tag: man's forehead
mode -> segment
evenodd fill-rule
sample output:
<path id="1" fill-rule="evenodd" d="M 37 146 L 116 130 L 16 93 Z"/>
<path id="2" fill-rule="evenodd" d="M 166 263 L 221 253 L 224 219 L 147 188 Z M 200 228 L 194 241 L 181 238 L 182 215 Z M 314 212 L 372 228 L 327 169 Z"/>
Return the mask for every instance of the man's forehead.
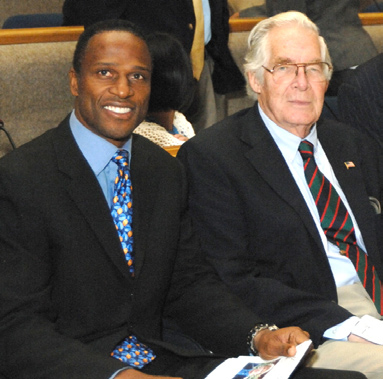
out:
<path id="1" fill-rule="evenodd" d="M 100 41 L 105 41 L 105 43 L 123 41 L 134 41 L 135 43 L 145 45 L 147 48 L 147 45 L 144 39 L 130 31 L 126 30 L 108 30 L 102 31 L 97 33 L 91 37 L 88 43 L 88 46 L 96 43 L 100 43 Z"/>
<path id="2" fill-rule="evenodd" d="M 313 30 L 302 27 L 298 25 L 289 25 L 284 27 L 283 26 L 272 29 L 269 36 L 269 58 L 276 63 L 302 63 L 296 61 L 298 56 L 306 56 L 305 62 L 316 62 L 321 60 L 321 52 L 319 40 L 319 37 Z"/>
<path id="3" fill-rule="evenodd" d="M 94 35 L 89 41 L 85 54 L 89 58 L 98 60 L 101 57 L 105 55 L 119 57 L 127 53 L 136 58 L 140 58 L 144 61 L 148 61 L 148 65 L 151 65 L 151 58 L 148 46 L 142 38 L 128 31 L 106 31 Z"/>

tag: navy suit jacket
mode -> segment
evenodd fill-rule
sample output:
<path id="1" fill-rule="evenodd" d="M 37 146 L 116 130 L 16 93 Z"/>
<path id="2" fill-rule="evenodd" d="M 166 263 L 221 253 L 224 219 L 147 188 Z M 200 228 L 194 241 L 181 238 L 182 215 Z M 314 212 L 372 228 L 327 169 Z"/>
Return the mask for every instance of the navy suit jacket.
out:
<path id="1" fill-rule="evenodd" d="M 368 134 L 374 139 L 378 141 L 383 148 L 383 126 L 382 122 L 383 118 L 383 54 L 378 55 L 356 68 L 340 87 L 337 100 L 339 112 L 343 120 L 361 131 Z"/>
<path id="2" fill-rule="evenodd" d="M 297 325 L 308 331 L 316 346 L 321 342 L 324 331 L 349 317 L 350 313 L 337 305 L 336 287 L 325 251 L 312 217 L 282 155 L 261 118 L 256 104 L 253 108 L 246 109 L 201 132 L 181 146 L 178 156 L 186 167 L 189 183 L 190 212 L 201 237 L 203 250 L 220 276 L 237 295 L 243 298 L 248 306 L 258 311 L 261 316 L 274 322 L 279 326 Z M 354 130 L 334 121 L 320 120 L 318 124 L 318 136 L 361 229 L 368 253 L 375 261 L 381 278 L 383 274 L 376 229 L 382 234 L 380 225 L 381 215 L 376 215 L 369 201 L 369 195 L 382 201 L 382 173 L 378 154 Z M 346 169 L 345 160 L 354 162 L 355 168 Z"/>
<path id="3" fill-rule="evenodd" d="M 11 378 L 108 378 L 125 364 L 110 357 L 110 353 L 119 342 L 132 333 L 155 350 L 160 345 L 179 354 L 189 356 L 193 352 L 162 342 L 162 319 L 165 314 L 178 322 L 182 329 L 210 349 L 221 354 L 235 355 L 247 353 L 246 335 L 259 319 L 228 291 L 204 260 L 193 232 L 186 210 L 186 180 L 181 163 L 162 149 L 141 136 L 133 135 L 131 174 L 133 186 L 135 276 L 134 281 L 130 276 L 107 202 L 95 176 L 72 137 L 67 117 L 59 126 L 2 158 L 0 163 L 0 373 Z"/>

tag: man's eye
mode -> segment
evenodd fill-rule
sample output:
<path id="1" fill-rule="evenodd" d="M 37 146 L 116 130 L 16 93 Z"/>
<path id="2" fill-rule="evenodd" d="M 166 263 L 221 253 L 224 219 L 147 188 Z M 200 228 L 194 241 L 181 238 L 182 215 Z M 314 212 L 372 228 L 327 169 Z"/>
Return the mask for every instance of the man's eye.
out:
<path id="1" fill-rule="evenodd" d="M 106 70 L 100 70 L 99 73 L 100 75 L 106 77 L 110 77 L 111 75 L 110 71 L 105 69 Z"/>
<path id="2" fill-rule="evenodd" d="M 277 71 L 281 72 L 285 72 L 290 70 L 291 68 L 291 66 L 286 66 L 282 65 L 277 67 Z"/>
<path id="3" fill-rule="evenodd" d="M 131 75 L 132 78 L 136 80 L 141 80 L 145 79 L 143 75 L 138 73 L 135 73 Z"/>
<path id="4" fill-rule="evenodd" d="M 313 73 L 320 73 L 322 70 L 320 65 L 310 65 L 306 67 L 306 71 L 309 71 Z"/>

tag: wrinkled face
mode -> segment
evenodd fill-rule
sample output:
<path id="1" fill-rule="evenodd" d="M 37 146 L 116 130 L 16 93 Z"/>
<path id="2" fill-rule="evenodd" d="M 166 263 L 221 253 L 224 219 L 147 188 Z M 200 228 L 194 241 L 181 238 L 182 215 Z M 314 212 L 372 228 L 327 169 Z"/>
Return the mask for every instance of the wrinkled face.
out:
<path id="1" fill-rule="evenodd" d="M 104 138 L 118 147 L 122 146 L 127 140 L 132 132 L 146 116 L 150 92 L 151 66 L 151 58 L 146 43 L 138 37 L 126 31 L 109 31 L 94 35 L 88 43 L 82 63 L 80 73 L 75 73 L 73 68 L 70 72 L 70 82 L 72 95 L 76 96 L 75 107 L 75 114 L 82 124 L 96 134 Z"/>
<path id="2" fill-rule="evenodd" d="M 289 81 L 276 82 L 272 74 L 264 69 L 264 84 L 259 83 L 254 73 L 249 73 L 249 84 L 258 95 L 259 104 L 268 117 L 279 126 L 301 137 L 308 134 L 311 126 L 318 120 L 322 110 L 324 99 L 324 95 L 328 85 L 328 81 L 318 82 L 312 82 L 307 79 L 302 66 L 295 77 Z M 287 63 L 309 63 L 322 61 L 318 36 L 313 32 L 295 25 L 273 28 L 269 33 L 270 60 L 265 66 L 271 70 L 276 64 Z"/>

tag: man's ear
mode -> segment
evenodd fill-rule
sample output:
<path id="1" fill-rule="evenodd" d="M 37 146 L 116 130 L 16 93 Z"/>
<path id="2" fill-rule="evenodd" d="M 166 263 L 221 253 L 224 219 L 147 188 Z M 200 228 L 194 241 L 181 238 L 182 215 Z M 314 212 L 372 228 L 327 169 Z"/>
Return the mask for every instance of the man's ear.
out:
<path id="1" fill-rule="evenodd" d="M 68 74 L 69 75 L 70 87 L 71 92 L 73 96 L 78 96 L 78 80 L 77 75 L 74 69 L 72 68 L 71 68 Z"/>
<path id="2" fill-rule="evenodd" d="M 255 93 L 260 94 L 261 92 L 262 86 L 259 82 L 256 76 L 255 72 L 247 72 L 248 80 L 250 86 Z"/>

